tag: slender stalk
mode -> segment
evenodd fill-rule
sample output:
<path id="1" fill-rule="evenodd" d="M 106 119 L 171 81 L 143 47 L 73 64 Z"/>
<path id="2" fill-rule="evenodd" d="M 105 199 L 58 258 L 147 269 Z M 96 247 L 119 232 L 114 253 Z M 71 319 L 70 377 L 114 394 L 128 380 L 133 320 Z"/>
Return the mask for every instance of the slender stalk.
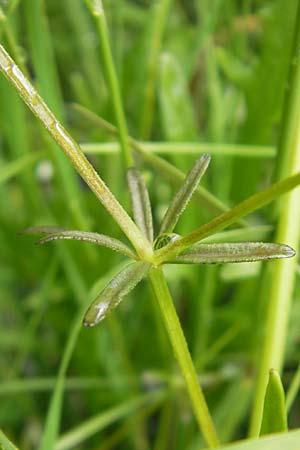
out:
<path id="1" fill-rule="evenodd" d="M 96 24 L 105 68 L 114 110 L 115 116 L 119 131 L 120 141 L 123 159 L 126 168 L 130 167 L 134 165 L 133 155 L 128 140 L 128 135 L 126 121 L 123 108 L 120 89 L 111 51 L 109 39 L 109 34 L 104 9 L 102 4 L 102 0 L 89 0 L 87 3 L 95 19 Z"/>
<path id="2" fill-rule="evenodd" d="M 233 144 L 210 142 L 160 142 L 138 141 L 144 150 L 149 153 L 169 155 L 193 155 L 197 156 L 203 153 L 209 153 L 213 155 L 221 155 L 225 157 L 237 156 L 241 158 L 258 158 L 256 159 L 274 158 L 276 153 L 274 147 L 270 146 L 259 146 L 240 144 Z M 87 142 L 80 145 L 86 154 L 118 154 L 120 151 L 120 145 L 116 142 L 103 142 L 91 143 Z M 84 114 L 86 110 L 77 105 L 73 108 Z"/>
<path id="3" fill-rule="evenodd" d="M 219 446 L 219 441 L 209 412 L 204 395 L 200 386 L 197 374 L 180 324 L 179 319 L 172 300 L 168 287 L 164 278 L 163 272 L 161 267 L 152 267 L 149 272 L 149 278 L 155 294 L 174 352 L 182 373 L 192 404 L 197 421 L 205 439 L 210 448 L 214 448 Z"/>
<path id="4" fill-rule="evenodd" d="M 0 45 L 0 68 L 8 80 L 17 90 L 25 102 L 31 110 L 38 118 L 71 161 L 75 168 L 98 198 L 103 205 L 116 221 L 132 243 L 141 258 L 151 259 L 152 255 L 152 249 L 150 244 L 137 227 L 100 177 L 83 153 L 80 147 L 64 128 L 34 88 L 25 77 L 13 60 L 8 54 L 4 48 Z"/>
<path id="5" fill-rule="evenodd" d="M 266 330 L 263 344 L 258 363 L 258 373 L 250 427 L 250 436 L 257 436 L 259 432 L 263 408 L 265 391 L 268 380 L 268 372 L 272 368 L 280 372 L 283 366 L 286 338 L 289 322 L 296 270 L 297 258 L 292 258 L 288 261 L 279 260 L 275 262 L 271 272 L 265 272 L 268 280 L 268 308 L 266 322 Z M 293 52 L 291 56 L 291 63 L 288 89 L 283 112 L 281 133 L 279 143 L 276 176 L 280 178 L 293 175 L 300 166 L 300 2 L 298 2 L 298 9 Z M 275 237 L 276 241 L 287 243 L 295 248 L 299 248 L 300 238 L 299 226 L 294 226 L 300 222 L 300 205 L 299 198 L 300 192 L 299 188 L 288 195 L 280 205 L 280 211 Z"/>
<path id="6" fill-rule="evenodd" d="M 156 0 L 153 4 L 154 19 L 151 28 L 150 46 L 147 61 L 147 79 L 144 93 L 143 104 L 141 115 L 141 133 L 142 137 L 148 139 L 151 133 L 154 109 L 155 89 L 155 85 L 157 74 L 158 59 L 161 48 L 162 40 L 169 10 L 172 2 L 172 0 Z"/>

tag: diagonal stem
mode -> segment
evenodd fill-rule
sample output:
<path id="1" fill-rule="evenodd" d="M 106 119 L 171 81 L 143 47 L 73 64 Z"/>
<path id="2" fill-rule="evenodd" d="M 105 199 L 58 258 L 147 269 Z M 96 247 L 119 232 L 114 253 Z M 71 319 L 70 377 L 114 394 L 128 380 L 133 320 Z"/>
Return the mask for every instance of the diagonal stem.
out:
<path id="1" fill-rule="evenodd" d="M 215 448 L 219 446 L 219 442 L 211 416 L 202 390 L 199 383 L 198 376 L 196 372 L 178 316 L 170 293 L 164 277 L 163 272 L 161 267 L 152 267 L 149 272 L 149 278 L 155 294 L 173 349 L 176 358 L 181 370 L 192 404 L 196 419 L 206 441 L 210 448 Z"/>
<path id="2" fill-rule="evenodd" d="M 152 255 L 152 249 L 151 245 L 143 235 L 100 177 L 88 160 L 77 143 L 64 128 L 31 84 L 25 77 L 19 68 L 3 47 L 0 44 L 0 69 L 9 81 L 16 89 L 24 101 L 41 122 L 50 134 L 69 158 L 77 171 L 96 195 L 102 204 L 113 217 L 128 238 L 132 243 L 141 258 L 151 259 Z"/>

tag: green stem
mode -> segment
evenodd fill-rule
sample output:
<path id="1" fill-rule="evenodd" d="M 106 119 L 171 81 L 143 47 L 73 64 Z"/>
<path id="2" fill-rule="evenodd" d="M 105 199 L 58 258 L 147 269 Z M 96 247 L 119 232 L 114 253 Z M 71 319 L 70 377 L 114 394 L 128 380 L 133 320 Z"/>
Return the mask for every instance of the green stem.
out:
<path id="1" fill-rule="evenodd" d="M 98 198 L 103 205 L 115 220 L 131 242 L 142 259 L 151 259 L 153 254 L 151 245 L 138 228 L 111 192 L 87 159 L 77 143 L 64 128 L 31 84 L 25 77 L 13 60 L 0 44 L 0 69 L 6 77 L 10 83 L 14 86 L 30 109 L 34 113 L 71 161 L 75 168 Z"/>
<path id="2" fill-rule="evenodd" d="M 286 261 L 280 260 L 275 262 L 272 268 L 272 272 L 266 272 L 268 283 L 268 305 L 265 336 L 258 362 L 258 372 L 250 428 L 250 436 L 257 436 L 260 428 L 265 392 L 268 379 L 268 372 L 272 368 L 280 372 L 283 366 L 286 338 L 289 322 L 296 270 L 297 258 L 292 258 Z M 279 141 L 276 176 L 280 178 L 293 175 L 300 166 L 300 2 L 298 2 L 298 9 L 293 52 L 291 59 L 290 75 L 288 84 L 289 88 L 285 101 L 283 112 L 281 133 Z M 286 197 L 284 202 L 280 203 L 280 211 L 275 237 L 275 241 L 287 243 L 294 248 L 299 248 L 300 238 L 299 226 L 294 226 L 300 222 L 299 188 Z"/>
<path id="3" fill-rule="evenodd" d="M 116 121 L 118 126 L 122 153 L 124 163 L 126 168 L 133 166 L 134 162 L 131 148 L 128 142 L 128 135 L 126 121 L 123 108 L 119 84 L 113 60 L 109 39 L 109 34 L 104 9 L 101 0 L 92 0 L 87 2 L 88 5 L 95 19 L 96 24 L 105 68 L 109 87 L 115 114 Z"/>
<path id="4" fill-rule="evenodd" d="M 205 439 L 210 448 L 214 448 L 219 446 L 219 441 L 209 412 L 204 395 L 200 386 L 198 377 L 189 352 L 186 340 L 184 336 L 174 304 L 164 277 L 163 272 L 161 267 L 152 267 L 149 272 L 150 281 L 157 299 L 174 352 L 182 373 L 192 404 L 197 421 Z"/>

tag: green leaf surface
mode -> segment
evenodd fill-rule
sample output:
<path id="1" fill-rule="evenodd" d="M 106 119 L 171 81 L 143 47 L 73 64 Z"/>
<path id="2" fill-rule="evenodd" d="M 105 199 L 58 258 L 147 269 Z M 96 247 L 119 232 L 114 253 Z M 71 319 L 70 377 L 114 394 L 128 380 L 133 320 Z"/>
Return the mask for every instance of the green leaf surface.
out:
<path id="1" fill-rule="evenodd" d="M 209 244 L 197 244 L 190 247 L 170 262 L 175 263 L 198 264 L 230 263 L 234 263 L 258 261 L 263 260 L 279 258 L 287 258 L 295 255 L 295 251 L 288 246 L 274 243 L 252 242 L 243 242 L 241 243 L 231 243 Z"/>
<path id="2" fill-rule="evenodd" d="M 130 191 L 133 214 L 135 222 L 140 229 L 148 239 L 151 243 L 153 240 L 153 223 L 150 200 L 147 188 L 141 173 L 136 169 L 136 168 L 132 167 L 127 170 L 127 180 L 128 186 Z"/>
<path id="3" fill-rule="evenodd" d="M 209 164 L 211 158 L 209 154 L 205 154 L 197 159 L 189 173 L 187 175 L 182 185 L 179 189 L 175 195 L 168 208 L 162 221 L 160 229 L 160 234 L 165 233 L 171 233 L 174 229 L 181 215 L 184 211 L 193 194 L 197 187 Z"/>
<path id="4" fill-rule="evenodd" d="M 287 431 L 287 420 L 285 402 L 285 396 L 283 387 L 281 381 L 280 376 L 276 370 L 271 369 L 269 373 L 269 378 L 266 390 L 264 402 L 262 421 L 260 435 L 270 434 L 275 433 Z"/>
<path id="5" fill-rule="evenodd" d="M 101 292 L 89 307 L 84 317 L 83 324 L 84 326 L 91 327 L 95 325 L 105 318 L 113 309 L 117 307 L 123 298 L 132 291 L 141 280 L 149 267 L 150 264 L 139 262 L 129 264 L 116 275 Z"/>
<path id="6" fill-rule="evenodd" d="M 94 232 L 88 232 L 76 230 L 68 230 L 61 228 L 45 226 L 43 227 L 31 227 L 23 231 L 23 234 L 29 234 L 50 233 L 49 235 L 38 240 L 36 243 L 41 245 L 52 241 L 59 240 L 73 240 L 82 241 L 98 245 L 112 249 L 112 250 L 123 254 L 131 258 L 135 259 L 136 257 L 133 251 L 126 245 L 117 239 L 104 235 Z"/>

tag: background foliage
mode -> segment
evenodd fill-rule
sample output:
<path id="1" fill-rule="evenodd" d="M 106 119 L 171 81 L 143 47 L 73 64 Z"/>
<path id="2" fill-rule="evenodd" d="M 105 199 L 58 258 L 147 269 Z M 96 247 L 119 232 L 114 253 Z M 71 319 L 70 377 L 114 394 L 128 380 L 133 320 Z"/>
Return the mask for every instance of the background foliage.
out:
<path id="1" fill-rule="evenodd" d="M 112 316 L 93 329 L 77 329 L 73 324 L 79 311 L 122 262 L 121 258 L 107 250 L 73 242 L 34 247 L 32 238 L 20 237 L 17 232 L 28 226 L 45 224 L 93 230 L 123 239 L 118 229 L 2 76 L 0 82 L 0 246 L 0 281 L 1 303 L 0 352 L 1 396 L 0 423 L 8 436 L 23 450 L 37 447 L 42 437 L 45 419 L 62 354 L 71 334 L 77 341 L 67 369 L 60 438 L 56 448 L 101 449 L 118 448 L 195 450 L 203 446 L 151 292 L 146 283 L 140 285 Z M 274 176 L 275 154 L 297 5 L 297 1 L 221 0 L 116 1 L 108 0 L 104 2 L 130 135 L 153 144 L 148 147 L 161 153 L 167 149 L 161 142 L 170 144 L 164 158 L 186 172 L 200 151 L 210 151 L 214 159 L 204 181 L 204 186 L 228 207 L 268 185 Z M 221 266 L 173 266 L 165 271 L 222 443 L 246 436 L 266 312 L 266 287 L 262 282 L 263 264 Z M 82 0 L 42 0 L 2 1 L 0 13 L 0 39 L 27 72 L 46 101 L 89 154 L 93 163 L 122 204 L 130 206 L 117 147 L 111 137 L 71 106 L 73 102 L 79 103 L 115 123 L 94 24 L 87 7 Z M 157 168 L 140 158 L 139 162 L 149 185 L 156 223 L 161 219 L 174 189 Z M 299 363 L 299 280 L 298 276 L 287 340 L 283 384 L 287 390 Z M 177 233 L 185 234 L 215 215 L 216 211 L 194 200 L 177 227 Z M 265 208 L 247 219 L 250 224 L 260 226 L 254 240 L 272 240 L 274 213 L 270 208 Z M 299 403 L 297 399 L 289 415 L 289 428 L 299 427 Z"/>

